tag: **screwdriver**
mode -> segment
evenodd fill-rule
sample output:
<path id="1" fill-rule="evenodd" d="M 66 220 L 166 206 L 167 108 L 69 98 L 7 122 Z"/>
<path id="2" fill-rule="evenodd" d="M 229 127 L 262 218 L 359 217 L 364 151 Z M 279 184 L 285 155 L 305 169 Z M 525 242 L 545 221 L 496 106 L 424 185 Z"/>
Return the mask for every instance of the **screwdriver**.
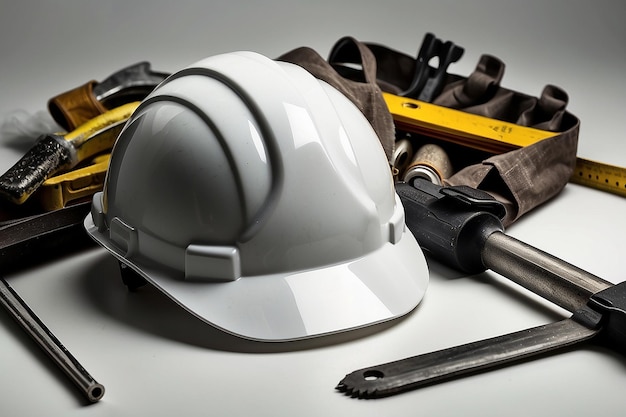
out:
<path id="1" fill-rule="evenodd" d="M 504 215 L 504 206 L 486 193 L 466 186 L 442 187 L 420 178 L 411 184 L 396 183 L 396 190 L 405 208 L 407 225 L 424 251 L 445 264 L 468 274 L 474 274 L 490 269 L 573 313 L 571 317 L 557 322 L 505 335 L 358 370 L 346 375 L 336 387 L 340 391 L 357 398 L 374 398 L 387 396 L 479 371 L 484 371 L 536 355 L 550 352 L 594 339 L 623 352 L 626 345 L 626 282 L 615 285 L 568 263 L 505 234 L 500 220 Z"/>

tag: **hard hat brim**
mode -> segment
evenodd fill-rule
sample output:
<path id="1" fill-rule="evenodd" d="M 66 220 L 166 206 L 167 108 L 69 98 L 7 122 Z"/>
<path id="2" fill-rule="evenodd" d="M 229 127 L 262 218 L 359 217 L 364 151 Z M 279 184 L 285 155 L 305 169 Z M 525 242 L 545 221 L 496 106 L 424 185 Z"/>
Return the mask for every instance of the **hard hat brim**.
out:
<path id="1" fill-rule="evenodd" d="M 196 282 L 172 275 L 172 271 L 151 263 L 126 258 L 123 252 L 101 233 L 89 214 L 83 223 L 90 236 L 117 258 L 185 309 L 205 322 L 226 332 L 242 338 L 261 341 L 292 341 L 352 330 L 398 318 L 411 312 L 423 298 L 428 284 L 428 269 L 423 253 L 409 230 L 405 228 L 397 244 L 387 243 L 373 252 L 359 258 L 317 269 L 258 276 L 244 276 L 235 281 L 218 283 Z"/>

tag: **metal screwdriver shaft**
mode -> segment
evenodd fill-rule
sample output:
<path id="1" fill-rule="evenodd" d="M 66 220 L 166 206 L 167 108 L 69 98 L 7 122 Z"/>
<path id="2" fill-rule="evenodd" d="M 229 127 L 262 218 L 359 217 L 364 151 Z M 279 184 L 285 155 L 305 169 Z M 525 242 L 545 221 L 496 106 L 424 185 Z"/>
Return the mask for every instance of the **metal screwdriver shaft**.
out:
<path id="1" fill-rule="evenodd" d="M 77 360 L 52 333 L 26 304 L 10 285 L 2 278 L 0 278 L 0 301 L 3 306 L 20 325 L 38 344 L 72 381 L 81 391 L 86 398 L 91 402 L 98 402 L 103 396 L 105 391 L 104 386 L 95 381 Z"/>
<path id="2" fill-rule="evenodd" d="M 538 295 L 573 313 L 585 305 L 592 295 L 612 286 L 613 284 L 579 268 L 501 232 L 494 232 L 485 240 L 482 252 L 482 259 L 486 268 L 494 271 Z"/>

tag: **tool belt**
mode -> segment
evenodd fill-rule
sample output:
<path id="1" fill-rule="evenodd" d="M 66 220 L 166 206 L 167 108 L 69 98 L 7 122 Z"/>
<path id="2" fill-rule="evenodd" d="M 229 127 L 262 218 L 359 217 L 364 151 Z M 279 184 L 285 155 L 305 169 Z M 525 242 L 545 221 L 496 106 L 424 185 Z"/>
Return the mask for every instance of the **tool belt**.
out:
<path id="1" fill-rule="evenodd" d="M 487 55 L 481 57 L 473 73 L 466 77 L 447 73 L 446 66 L 460 57 L 463 51 L 449 42 L 440 45 L 439 67 L 434 69 L 424 60 L 434 53 L 421 56 L 437 39 L 427 33 L 418 57 L 412 57 L 382 45 L 361 42 L 351 37 L 342 38 L 335 44 L 326 60 L 310 48 L 302 47 L 282 55 L 277 59 L 298 64 L 341 91 L 359 107 L 377 132 L 387 156 L 390 160 L 398 135 L 382 94 L 385 92 L 417 99 L 424 98 L 424 86 L 429 88 L 427 98 L 434 104 L 520 125 L 551 131 L 556 135 L 531 145 L 501 154 L 484 154 L 475 161 L 470 158 L 456 167 L 456 172 L 444 181 L 446 185 L 467 185 L 488 192 L 504 204 L 507 212 L 503 222 L 506 227 L 524 214 L 558 194 L 568 182 L 575 165 L 580 120 L 566 110 L 568 99 L 567 93 L 554 85 L 547 85 L 538 98 L 508 89 L 501 86 L 505 65 L 497 58 Z"/>

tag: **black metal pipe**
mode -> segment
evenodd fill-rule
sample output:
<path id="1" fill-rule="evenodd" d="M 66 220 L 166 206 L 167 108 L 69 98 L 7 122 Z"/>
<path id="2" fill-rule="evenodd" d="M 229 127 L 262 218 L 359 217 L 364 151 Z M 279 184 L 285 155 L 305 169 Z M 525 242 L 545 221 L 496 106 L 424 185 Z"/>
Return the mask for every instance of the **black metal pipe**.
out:
<path id="1" fill-rule="evenodd" d="M 15 291 L 3 278 L 0 278 L 0 302 L 3 306 L 18 323 L 37 343 L 45 352 L 73 382 L 90 402 L 97 402 L 103 397 L 105 390 L 104 386 L 96 381 L 44 324 Z"/>

